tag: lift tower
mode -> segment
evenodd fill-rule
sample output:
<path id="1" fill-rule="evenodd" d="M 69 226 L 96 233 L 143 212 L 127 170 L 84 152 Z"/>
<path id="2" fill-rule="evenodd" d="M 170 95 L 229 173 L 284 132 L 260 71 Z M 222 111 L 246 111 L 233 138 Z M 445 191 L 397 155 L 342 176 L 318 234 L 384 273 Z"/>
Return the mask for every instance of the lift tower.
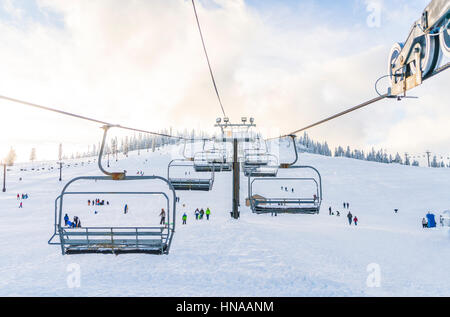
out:
<path id="1" fill-rule="evenodd" d="M 250 118 L 248 124 L 246 116 L 241 118 L 242 123 L 230 123 L 228 117 L 223 118 L 223 124 L 221 118 L 216 118 L 216 127 L 220 127 L 222 132 L 222 142 L 232 142 L 233 146 L 233 159 L 232 166 L 233 170 L 232 195 L 232 210 L 230 213 L 232 218 L 237 219 L 240 217 L 239 207 L 240 203 L 239 190 L 240 192 L 240 173 L 239 150 L 239 142 L 248 142 L 252 140 L 249 134 L 249 129 L 256 126 L 254 123 L 254 118 Z"/>

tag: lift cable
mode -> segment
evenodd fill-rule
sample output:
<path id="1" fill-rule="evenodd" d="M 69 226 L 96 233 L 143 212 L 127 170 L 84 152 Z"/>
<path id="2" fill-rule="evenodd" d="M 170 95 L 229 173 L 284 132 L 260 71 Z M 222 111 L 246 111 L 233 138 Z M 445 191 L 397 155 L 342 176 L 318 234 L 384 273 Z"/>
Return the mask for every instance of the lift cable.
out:
<path id="1" fill-rule="evenodd" d="M 416 97 L 402 96 L 398 96 L 392 95 L 388 93 L 384 94 L 380 94 L 377 88 L 377 85 L 380 80 L 389 76 L 387 75 L 381 77 L 376 81 L 375 86 L 375 90 L 379 96 L 377 97 L 353 107 L 343 111 L 312 124 L 305 127 L 292 132 L 288 134 L 277 137 L 269 138 L 265 140 L 267 141 L 272 140 L 279 139 L 293 135 L 324 123 L 359 109 L 386 98 L 396 98 L 399 100 L 403 98 L 418 98 Z M 436 69 L 430 74 L 423 78 L 423 81 L 427 80 L 436 75 L 450 68 L 450 63 L 447 63 Z"/>
<path id="2" fill-rule="evenodd" d="M 192 3 L 198 28 L 203 47 L 210 73 L 212 81 L 218 100 L 224 117 L 226 117 L 225 111 L 222 103 L 221 100 L 218 90 L 210 63 L 208 55 L 200 25 L 195 5 L 194 0 L 192 0 Z"/>
<path id="3" fill-rule="evenodd" d="M 76 114 L 48 107 L 25 101 L 5 96 L 0 95 L 0 99 L 1 99 L 21 104 L 40 109 L 57 113 L 68 116 L 74 117 L 80 119 L 102 124 L 103 125 L 111 127 L 115 127 L 127 130 L 149 134 L 177 139 L 188 140 L 192 140 L 191 138 L 187 138 L 179 136 L 175 136 L 167 134 L 154 132 L 115 124 L 107 123 L 109 122 L 99 120 Z"/>
<path id="4" fill-rule="evenodd" d="M 347 109 L 332 116 L 326 118 L 302 128 L 282 136 L 266 139 L 267 141 L 277 139 L 279 139 L 293 135 L 324 123 L 344 115 L 364 107 L 381 100 L 390 97 L 388 94 L 384 94 L 365 102 L 351 108 Z"/>

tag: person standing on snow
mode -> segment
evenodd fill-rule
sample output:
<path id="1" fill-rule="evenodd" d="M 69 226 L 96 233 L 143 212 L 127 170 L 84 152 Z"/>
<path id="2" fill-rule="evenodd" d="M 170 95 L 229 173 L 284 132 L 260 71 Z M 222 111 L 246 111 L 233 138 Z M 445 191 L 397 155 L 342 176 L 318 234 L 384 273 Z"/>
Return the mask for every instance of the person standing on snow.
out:
<path id="1" fill-rule="evenodd" d="M 424 218 L 423 217 L 422 224 L 423 228 L 427 228 L 428 224 L 426 219 Z"/>
<path id="2" fill-rule="evenodd" d="M 352 223 L 352 220 L 353 216 L 350 211 L 349 211 L 347 215 L 348 221 L 349 221 L 349 225 L 353 224 Z"/>
<path id="3" fill-rule="evenodd" d="M 203 218 L 203 216 L 205 212 L 204 212 L 203 208 L 201 208 L 199 218 L 201 221 Z"/>
<path id="4" fill-rule="evenodd" d="M 329 215 L 331 215 L 332 211 L 331 205 L 329 208 Z"/>
<path id="5" fill-rule="evenodd" d="M 160 213 L 159 216 L 161 217 L 160 224 L 160 225 L 164 225 L 165 223 L 165 212 L 164 208 L 162 208 Z"/>
<path id="6" fill-rule="evenodd" d="M 17 194 L 17 200 L 20 200 L 20 194 Z"/>
<path id="7" fill-rule="evenodd" d="M 209 219 L 211 212 L 209 208 L 209 206 L 206 210 L 206 212 L 205 212 L 207 220 L 209 220 Z"/>
<path id="8" fill-rule="evenodd" d="M 198 220 L 199 218 L 199 211 L 198 207 L 195 211 L 195 219 Z"/>
<path id="9" fill-rule="evenodd" d="M 23 208 L 22 202 L 20 202 L 19 208 Z"/>
<path id="10" fill-rule="evenodd" d="M 185 212 L 182 217 L 183 225 L 185 225 L 187 220 L 187 216 Z"/>
<path id="11" fill-rule="evenodd" d="M 68 225 L 69 217 L 67 213 L 66 213 L 64 217 L 65 225 L 66 227 Z"/>
<path id="12" fill-rule="evenodd" d="M 357 226 L 358 218 L 355 216 L 353 220 L 355 225 L 356 226 Z"/>
<path id="13" fill-rule="evenodd" d="M 77 228 L 81 227 L 81 223 L 78 217 L 76 216 L 74 216 L 73 225 L 76 229 Z"/>
<path id="14" fill-rule="evenodd" d="M 124 214 L 127 214 L 128 210 L 128 206 L 129 205 L 125 204 L 124 209 Z"/>

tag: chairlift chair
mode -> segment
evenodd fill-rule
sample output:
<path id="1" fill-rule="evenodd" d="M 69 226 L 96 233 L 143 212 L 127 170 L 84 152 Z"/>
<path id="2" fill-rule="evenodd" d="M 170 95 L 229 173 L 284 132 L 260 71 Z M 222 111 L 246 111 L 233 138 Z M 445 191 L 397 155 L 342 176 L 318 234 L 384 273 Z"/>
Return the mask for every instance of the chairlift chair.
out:
<path id="1" fill-rule="evenodd" d="M 124 172 L 112 173 L 104 170 L 101 163 L 107 132 L 111 126 L 103 126 L 104 132 L 103 139 L 99 154 L 98 163 L 99 169 L 107 176 L 83 176 L 72 179 L 65 185 L 61 193 L 55 200 L 54 233 L 47 243 L 51 245 L 60 245 L 62 254 L 105 253 L 141 253 L 168 254 L 174 234 L 176 214 L 176 196 L 175 189 L 167 179 L 157 176 L 127 176 Z M 80 228 L 68 228 L 62 224 L 63 216 L 66 212 L 64 203 L 64 199 L 68 196 L 93 194 L 92 195 L 100 194 L 123 195 L 130 195 L 162 196 L 166 199 L 167 217 L 168 225 L 163 227 L 146 227 L 142 226 L 126 227 L 93 227 L 87 226 Z M 92 191 L 86 190 L 78 191 L 70 189 L 72 185 L 83 180 L 98 182 L 103 181 L 116 184 L 126 182 L 150 182 L 158 180 L 166 184 L 172 193 L 172 197 L 161 191 L 147 191 L 143 190 L 137 191 Z"/>
<path id="2" fill-rule="evenodd" d="M 283 213 L 306 214 L 319 214 L 321 203 L 323 198 L 322 191 L 322 185 L 321 176 L 318 170 L 311 166 L 294 165 L 298 159 L 298 153 L 295 144 L 295 135 L 291 135 L 295 156 L 295 160 L 291 163 L 282 163 L 278 168 L 290 170 L 309 170 L 314 172 L 314 177 L 286 177 L 282 178 L 276 177 L 271 178 L 255 177 L 250 172 L 248 175 L 248 189 L 250 205 L 252 212 L 259 214 L 268 213 Z M 253 194 L 254 184 L 261 182 L 274 182 L 276 181 L 296 182 L 302 184 L 313 184 L 315 188 L 315 193 L 313 197 L 299 197 L 291 198 L 265 197 Z"/>
<path id="3" fill-rule="evenodd" d="M 194 162 L 190 160 L 178 159 L 173 159 L 168 165 L 167 179 L 171 183 L 175 190 L 180 190 L 187 191 L 185 190 L 200 191 L 211 191 L 214 181 L 214 168 L 210 172 L 210 177 L 208 178 L 177 177 L 179 178 L 171 177 L 170 174 L 171 170 L 175 167 L 182 167 L 191 171 L 195 171 Z"/>
<path id="4" fill-rule="evenodd" d="M 145 183 L 156 180 L 160 180 L 166 183 L 173 193 L 172 206 L 168 195 L 164 192 L 140 191 L 94 191 L 84 190 L 82 191 L 70 190 L 71 185 L 77 182 L 85 180 L 98 182 L 102 181 L 111 182 L 117 182 L 109 176 L 81 176 L 73 179 L 66 184 L 61 193 L 55 200 L 55 212 L 54 233 L 48 243 L 53 244 L 60 245 L 63 254 L 102 253 L 141 253 L 168 254 L 173 236 L 175 227 L 175 216 L 176 212 L 175 195 L 175 191 L 167 180 L 158 176 L 126 176 L 118 182 L 138 181 Z M 63 217 L 66 212 L 64 203 L 64 199 L 69 196 L 80 195 L 107 195 L 129 195 L 162 196 L 167 201 L 164 207 L 167 211 L 167 221 L 169 225 L 165 226 L 160 226 L 108 227 L 85 226 L 81 228 L 73 228 L 65 227 L 63 223 Z M 59 238 L 59 241 L 53 241 Z"/>
<path id="5" fill-rule="evenodd" d="M 209 151 L 205 151 L 194 154 L 194 167 L 195 171 L 200 172 L 208 172 L 213 170 L 213 168 L 215 172 L 231 171 L 231 164 L 227 161 L 225 153 L 221 151 L 215 151 L 213 150 Z"/>
<path id="6" fill-rule="evenodd" d="M 262 177 L 273 177 L 277 176 L 278 170 L 279 168 L 278 159 L 275 155 L 271 154 L 267 154 L 267 164 L 257 166 L 249 164 L 246 165 L 244 161 L 243 168 L 244 174 L 245 176 Z"/>

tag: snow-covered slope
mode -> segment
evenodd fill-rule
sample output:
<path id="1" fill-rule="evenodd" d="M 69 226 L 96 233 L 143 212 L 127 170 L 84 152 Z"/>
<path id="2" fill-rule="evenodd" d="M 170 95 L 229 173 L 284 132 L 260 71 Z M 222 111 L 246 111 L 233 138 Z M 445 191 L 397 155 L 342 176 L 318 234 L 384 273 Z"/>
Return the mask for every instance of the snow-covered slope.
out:
<path id="1" fill-rule="evenodd" d="M 253 215 L 245 205 L 244 200 L 247 196 L 247 180 L 242 176 L 241 193 L 241 218 L 237 220 L 230 219 L 231 197 L 231 173 L 217 173 L 212 192 L 177 192 L 181 200 L 178 205 L 176 234 L 169 255 L 62 255 L 59 246 L 49 246 L 47 242 L 53 230 L 54 200 L 61 190 L 64 183 L 58 181 L 58 170 L 25 171 L 21 173 L 16 166 L 8 174 L 7 193 L 0 193 L 0 295 L 87 296 L 125 296 L 129 295 L 170 296 L 415 296 L 450 296 L 450 236 L 447 229 L 422 229 L 421 220 L 429 209 L 439 215 L 442 211 L 450 208 L 450 169 L 433 169 L 381 164 L 342 158 L 331 158 L 301 153 L 301 164 L 315 166 L 322 173 L 324 198 L 321 213 L 317 215 Z M 143 202 L 128 197 L 123 201 L 112 201 L 111 207 L 100 209 L 94 218 L 84 199 L 70 208 L 81 218 L 83 225 L 97 225 L 123 221 L 122 209 L 124 202 L 135 206 L 128 214 L 149 224 L 157 224 L 160 205 L 159 201 Z M 126 169 L 131 176 L 141 170 L 147 175 L 153 174 L 166 176 L 168 163 L 180 149 L 173 146 L 154 153 L 130 153 L 130 157 L 111 164 L 111 169 Z M 76 176 L 99 174 L 95 163 L 66 167 L 63 172 L 64 181 Z M 73 262 L 80 267 L 81 284 L 79 288 L 70 288 L 67 283 Z M 193 211 L 198 207 L 211 207 L 212 213 L 211 221 L 195 221 Z M 344 201 L 349 202 L 351 212 L 359 218 L 358 226 L 349 226 L 342 205 Z M 373 274 L 372 268 L 379 268 L 380 287 L 368 287 L 367 281 Z M 18 208 L 17 193 L 28 193 L 31 198 L 23 201 L 23 209 Z M 328 216 L 328 206 L 341 211 L 341 217 Z M 181 215 L 185 211 L 188 215 L 188 225 L 181 225 Z M 287 157 L 287 149 L 282 149 L 282 156 Z M 286 171 L 280 171 L 280 176 L 287 176 Z"/>

